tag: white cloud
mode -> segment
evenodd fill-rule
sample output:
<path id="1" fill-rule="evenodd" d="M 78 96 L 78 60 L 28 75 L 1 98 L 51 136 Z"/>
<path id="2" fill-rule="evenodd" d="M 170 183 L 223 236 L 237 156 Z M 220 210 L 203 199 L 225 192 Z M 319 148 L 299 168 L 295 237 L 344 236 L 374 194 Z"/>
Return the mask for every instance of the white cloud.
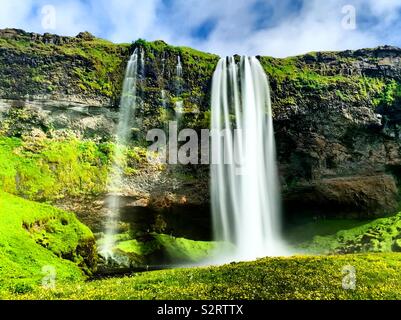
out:
<path id="1" fill-rule="evenodd" d="M 222 30 L 216 29 L 210 40 L 202 45 L 204 49 L 213 49 L 222 54 L 232 54 L 236 52 L 257 55 L 255 54 L 271 55 L 280 57 L 294 55 L 312 51 L 335 50 L 353 49 L 376 46 L 386 40 L 383 36 L 383 27 L 388 27 L 388 22 L 398 16 L 396 10 L 400 8 L 401 1 L 386 1 L 382 2 L 371 0 L 363 2 L 375 15 L 379 22 L 379 26 L 374 27 L 376 32 L 359 28 L 355 30 L 348 30 L 343 28 L 341 23 L 343 16 L 341 9 L 347 2 L 335 1 L 321 1 L 315 0 L 307 2 L 296 16 L 284 16 L 277 26 L 256 31 L 252 30 L 244 37 L 236 38 L 227 34 Z M 353 1 L 354 5 L 358 8 L 363 1 Z M 359 14 L 365 14 L 357 11 L 357 22 Z"/>
<path id="2" fill-rule="evenodd" d="M 108 21 L 110 24 L 109 30 L 105 30 L 109 39 L 115 42 L 123 42 L 135 40 L 139 38 L 152 38 L 159 34 L 168 40 L 169 34 L 160 28 L 159 24 L 156 18 L 157 8 L 160 4 L 162 0 L 148 0 L 144 1 L 132 0 L 117 0 L 113 1 L 107 0 L 102 0 L 98 1 L 95 1 L 97 6 L 103 11 L 98 13 L 99 15 L 104 14 L 104 19 Z"/>
<path id="3" fill-rule="evenodd" d="M 26 23 L 28 17 L 30 13 L 31 9 L 33 5 L 33 1 L 31 0 L 22 1 L 20 0 L 13 1 L 5 0 L 0 0 L 0 28 L 12 27 L 17 28 L 25 28 L 27 24 Z"/>
<path id="4" fill-rule="evenodd" d="M 168 1 L 158 0 L 89 0 L 85 1 L 73 0 L 0 0 L 0 28 L 9 27 L 16 27 L 38 32 L 47 31 L 65 35 L 73 35 L 86 30 L 116 42 L 128 42 L 140 38 L 152 40 L 161 39 L 176 45 L 187 45 L 223 55 L 236 53 L 243 54 L 258 54 L 278 56 L 286 56 L 304 53 L 309 51 L 353 49 L 363 47 L 370 47 L 386 43 L 401 44 L 401 37 L 393 26 L 398 24 L 401 7 L 401 0 L 325 0 L 306 0 L 299 10 L 289 10 L 295 6 L 292 0 L 264 0 L 264 4 L 271 4 L 273 11 L 267 12 L 257 6 L 262 0 L 172 0 Z M 344 4 L 356 5 L 358 21 L 374 21 L 368 27 L 358 23 L 356 30 L 345 30 L 341 24 L 342 14 L 341 9 Z M 42 30 L 41 23 L 40 7 L 47 4 L 53 4 L 57 11 L 57 28 L 53 30 Z M 193 31 L 207 21 L 215 21 L 214 28 L 206 39 L 194 36 Z"/>

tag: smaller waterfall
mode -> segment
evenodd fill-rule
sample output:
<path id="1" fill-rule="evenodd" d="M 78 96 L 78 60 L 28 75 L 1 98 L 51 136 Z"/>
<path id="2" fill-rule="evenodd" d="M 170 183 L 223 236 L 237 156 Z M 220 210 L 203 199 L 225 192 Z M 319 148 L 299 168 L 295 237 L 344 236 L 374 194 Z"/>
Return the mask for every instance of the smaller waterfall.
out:
<path id="1" fill-rule="evenodd" d="M 182 92 L 182 83 L 183 79 L 182 76 L 183 74 L 181 60 L 180 56 L 177 56 L 176 75 L 176 95 L 178 100 L 175 102 L 175 106 L 176 116 L 177 122 L 181 118 L 183 111 L 183 102 L 180 96 Z"/>
<path id="2" fill-rule="evenodd" d="M 164 51 L 161 59 L 162 63 L 162 65 L 160 85 L 163 88 L 164 86 L 165 70 L 165 66 L 166 56 Z M 164 89 L 162 89 L 161 90 L 161 97 L 162 105 L 163 109 L 166 109 L 167 105 L 166 97 L 166 93 Z"/>
<path id="3" fill-rule="evenodd" d="M 145 76 L 145 53 L 143 48 L 141 48 L 140 53 L 140 73 L 142 78 L 146 77 Z"/>
<path id="4" fill-rule="evenodd" d="M 137 100 L 138 62 L 138 49 L 135 50 L 127 64 L 119 110 L 119 118 L 116 135 L 116 143 L 113 156 L 113 163 L 109 178 L 108 188 L 109 194 L 106 199 L 107 211 L 107 217 L 105 225 L 105 235 L 104 240 L 100 248 L 100 254 L 109 262 L 114 260 L 113 248 L 115 245 L 115 235 L 118 229 L 120 201 L 119 193 L 122 189 L 123 171 L 122 164 L 124 161 L 124 148 L 128 145 L 131 135 L 131 131 L 134 125 L 134 119 Z M 144 71 L 144 53 L 141 49 L 140 66 L 140 70 Z"/>
<path id="5" fill-rule="evenodd" d="M 177 60 L 176 73 L 178 78 L 182 78 L 182 67 L 181 60 L 180 56 L 177 56 Z"/>
<path id="6" fill-rule="evenodd" d="M 163 110 L 164 108 L 165 110 L 167 105 L 166 100 L 166 93 L 164 89 L 161 90 L 161 96 Z"/>
<path id="7" fill-rule="evenodd" d="M 161 74 L 164 78 L 165 72 L 165 68 L 166 54 L 167 53 L 163 52 L 161 62 L 162 60 L 162 69 Z"/>

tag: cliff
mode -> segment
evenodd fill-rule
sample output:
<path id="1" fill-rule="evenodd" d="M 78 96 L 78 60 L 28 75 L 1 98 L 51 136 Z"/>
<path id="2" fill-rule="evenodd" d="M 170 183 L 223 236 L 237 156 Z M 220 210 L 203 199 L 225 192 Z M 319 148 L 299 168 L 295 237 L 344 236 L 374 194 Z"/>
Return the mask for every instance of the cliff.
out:
<path id="1" fill-rule="evenodd" d="M 372 49 L 337 52 L 320 52 L 282 59 L 258 57 L 270 79 L 278 154 L 285 209 L 288 214 L 340 215 L 353 216 L 381 215 L 395 212 L 398 206 L 399 185 L 401 177 L 401 136 L 400 132 L 401 114 L 401 49 L 385 46 Z M 138 145 L 143 144 L 143 135 L 149 128 L 163 128 L 167 120 L 174 118 L 175 101 L 182 100 L 184 109 L 182 126 L 198 129 L 209 127 L 210 89 L 212 75 L 219 57 L 184 47 L 172 47 L 162 41 L 150 42 L 139 40 L 131 44 L 114 44 L 94 37 L 88 33 L 82 33 L 75 37 L 62 37 L 48 34 L 42 35 L 11 29 L 0 30 L 0 113 L 2 118 L 0 130 L 3 135 L 18 137 L 30 136 L 34 127 L 52 139 L 67 131 L 82 139 L 92 139 L 98 142 L 110 142 L 116 121 L 125 65 L 134 48 L 142 48 L 145 54 L 145 73 L 139 84 L 138 125 L 133 135 Z M 198 166 L 159 169 L 142 167 L 136 174 L 127 175 L 125 194 L 133 197 L 137 203 L 157 209 L 190 207 L 203 213 L 208 207 L 208 167 Z M 182 61 L 183 75 L 181 90 L 177 90 L 176 66 L 178 55 Z M 165 92 L 163 100 L 161 90 Z"/>

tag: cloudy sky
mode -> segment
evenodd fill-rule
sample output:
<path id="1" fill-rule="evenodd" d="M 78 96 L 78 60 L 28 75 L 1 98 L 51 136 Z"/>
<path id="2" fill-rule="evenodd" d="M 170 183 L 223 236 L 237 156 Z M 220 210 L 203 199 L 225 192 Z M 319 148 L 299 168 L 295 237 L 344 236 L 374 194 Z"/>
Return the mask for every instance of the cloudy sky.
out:
<path id="1" fill-rule="evenodd" d="M 169 0 L 0 0 L 0 28 L 11 27 L 42 33 L 47 32 L 65 35 L 75 35 L 81 31 L 89 31 L 97 36 L 116 42 L 130 42 L 140 38 L 148 40 L 162 39 L 171 44 L 191 46 L 206 51 L 224 55 L 237 53 L 254 55 L 258 54 L 282 57 L 313 51 L 353 49 L 387 44 L 401 46 L 401 0 Z"/>

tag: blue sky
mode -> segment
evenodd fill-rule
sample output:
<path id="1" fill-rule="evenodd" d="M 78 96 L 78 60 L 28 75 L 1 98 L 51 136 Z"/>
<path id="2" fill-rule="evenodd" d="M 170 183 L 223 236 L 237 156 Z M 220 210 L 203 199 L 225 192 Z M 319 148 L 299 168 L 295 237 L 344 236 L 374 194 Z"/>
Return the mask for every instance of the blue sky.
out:
<path id="1" fill-rule="evenodd" d="M 312 51 L 353 49 L 387 44 L 401 46 L 401 0 L 168 0 L 6 0 L 0 0 L 0 28 L 11 27 L 42 33 L 47 32 L 71 36 L 86 30 L 100 37 L 116 42 L 130 42 L 140 38 L 151 40 L 162 39 L 171 44 L 191 46 L 202 50 L 224 55 L 237 54 L 266 55 L 283 57 Z"/>

